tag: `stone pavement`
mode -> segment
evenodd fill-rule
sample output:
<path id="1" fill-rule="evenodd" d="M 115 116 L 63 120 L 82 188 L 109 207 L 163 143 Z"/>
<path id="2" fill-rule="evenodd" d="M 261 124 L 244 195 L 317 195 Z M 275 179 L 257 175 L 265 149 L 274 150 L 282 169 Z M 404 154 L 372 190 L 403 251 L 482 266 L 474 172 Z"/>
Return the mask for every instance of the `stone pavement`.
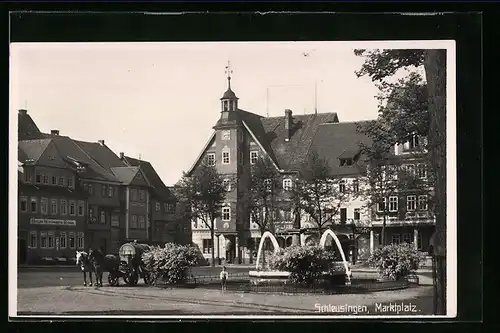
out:
<path id="1" fill-rule="evenodd" d="M 392 311 L 381 313 L 376 311 L 375 303 L 385 304 L 402 302 L 414 304 L 417 312 L 411 313 L 400 312 L 399 314 L 425 315 L 432 314 L 432 287 L 422 286 L 394 291 L 389 291 L 361 294 L 325 295 L 291 295 L 233 292 L 222 292 L 218 290 L 211 290 L 199 288 L 193 289 L 183 289 L 179 288 L 165 289 L 144 286 L 128 287 L 102 287 L 98 289 L 91 287 L 57 287 L 18 289 L 18 314 L 63 314 L 72 315 L 93 313 L 98 315 L 131 313 L 164 315 L 173 314 L 197 315 L 208 314 L 233 314 L 237 315 L 268 314 L 284 315 L 289 314 L 307 314 L 311 315 L 326 314 L 333 315 L 352 314 L 352 308 L 350 313 L 319 313 L 316 305 L 335 305 L 366 306 L 367 312 L 357 314 L 380 315 L 395 315 L 399 313 Z"/>

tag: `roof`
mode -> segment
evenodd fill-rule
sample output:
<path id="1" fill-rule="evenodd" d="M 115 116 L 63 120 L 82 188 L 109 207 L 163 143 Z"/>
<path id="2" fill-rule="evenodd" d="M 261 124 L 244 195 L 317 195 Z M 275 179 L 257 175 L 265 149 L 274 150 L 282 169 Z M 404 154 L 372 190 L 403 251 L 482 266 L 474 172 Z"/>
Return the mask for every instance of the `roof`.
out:
<path id="1" fill-rule="evenodd" d="M 19 140 L 33 139 L 42 138 L 46 136 L 43 132 L 42 134 L 36 124 L 26 110 L 23 110 L 26 112 L 18 112 L 18 132 Z"/>
<path id="2" fill-rule="evenodd" d="M 161 179 L 154 168 L 150 162 L 137 159 L 128 156 L 124 156 L 125 162 L 132 166 L 136 166 L 141 168 L 141 169 L 152 186 L 154 191 L 157 195 L 159 197 L 163 199 L 171 199 L 175 197 Z"/>
<path id="3" fill-rule="evenodd" d="M 52 139 L 34 139 L 30 140 L 23 140 L 18 142 L 18 147 L 19 155 L 18 155 L 20 159 L 23 158 L 20 162 L 25 162 L 28 158 L 32 159 L 36 163 L 40 158 L 50 143 Z"/>
<path id="4" fill-rule="evenodd" d="M 365 122 L 344 122 L 342 123 L 337 123 L 323 124 L 319 125 L 311 144 L 310 151 L 316 151 L 320 157 L 326 159 L 331 169 L 332 174 L 339 175 L 343 175 L 359 173 L 363 161 L 359 161 L 350 166 L 340 166 L 340 157 L 350 157 L 354 158 L 361 152 L 360 143 L 368 145 L 372 142 L 369 137 L 358 132 L 358 125 Z"/>
<path id="5" fill-rule="evenodd" d="M 112 167 L 111 169 L 113 173 L 120 181 L 126 185 L 130 184 L 140 169 L 139 167 L 123 166 L 125 167 Z"/>
<path id="6" fill-rule="evenodd" d="M 105 145 L 98 143 L 73 140 L 78 146 L 98 164 L 103 168 L 109 171 L 114 167 L 121 167 L 126 165 L 114 152 Z"/>
<path id="7" fill-rule="evenodd" d="M 239 99 L 235 96 L 237 95 L 232 91 L 230 87 L 229 87 L 223 95 L 221 99 Z"/>

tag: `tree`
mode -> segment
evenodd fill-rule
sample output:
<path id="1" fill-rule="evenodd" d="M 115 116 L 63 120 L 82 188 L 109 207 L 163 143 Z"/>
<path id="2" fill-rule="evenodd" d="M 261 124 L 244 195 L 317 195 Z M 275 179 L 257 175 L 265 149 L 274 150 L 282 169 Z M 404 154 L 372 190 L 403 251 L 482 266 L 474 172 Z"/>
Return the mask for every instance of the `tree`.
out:
<path id="1" fill-rule="evenodd" d="M 191 219 L 201 220 L 210 230 L 211 238 L 211 246 L 212 266 L 215 266 L 214 241 L 215 220 L 221 216 L 222 212 L 222 205 L 226 196 L 226 185 L 223 178 L 217 172 L 216 168 L 204 162 L 190 175 L 184 174 L 178 185 L 178 194 L 183 202 L 189 207 L 189 214 Z"/>
<path id="2" fill-rule="evenodd" d="M 430 162 L 434 179 L 434 213 L 436 217 L 436 228 L 433 253 L 437 262 L 436 268 L 435 299 L 435 314 L 446 314 L 446 281 L 445 277 L 446 267 L 446 134 L 446 50 L 440 49 L 431 49 L 425 50 L 419 49 L 397 50 L 360 50 L 353 51 L 356 55 L 365 57 L 365 61 L 361 68 L 356 74 L 360 76 L 368 75 L 375 82 L 384 83 L 400 69 L 414 68 L 424 66 L 427 92 L 427 103 L 429 122 L 428 145 L 431 156 Z"/>
<path id="3" fill-rule="evenodd" d="M 342 185 L 342 179 L 332 176 L 330 167 L 325 159 L 321 157 L 313 150 L 305 162 L 301 166 L 299 173 L 299 178 L 294 189 L 294 194 L 298 207 L 305 213 L 309 215 L 316 226 L 319 235 L 330 225 L 334 223 L 335 217 L 339 214 L 341 205 L 347 199 L 347 190 Z"/>
<path id="4" fill-rule="evenodd" d="M 261 236 L 266 231 L 274 231 L 273 213 L 278 206 L 278 197 L 281 187 L 280 174 L 269 158 L 259 158 L 251 168 L 250 184 L 245 196 L 245 203 L 248 209 L 250 216 L 252 222 L 258 225 Z"/>
<path id="5" fill-rule="evenodd" d="M 376 207 L 376 214 L 381 214 L 383 219 L 381 235 L 381 245 L 386 246 L 385 232 L 387 219 L 392 213 L 397 214 L 399 210 L 399 202 L 402 194 L 429 195 L 429 187 L 425 179 L 422 179 L 417 176 L 414 169 L 408 169 L 403 160 L 393 155 L 390 155 L 387 150 L 382 148 L 375 142 L 369 147 L 365 146 L 362 150 L 367 162 L 367 172 L 361 177 L 360 181 L 362 184 L 358 195 L 365 199 L 365 203 L 366 208 L 371 208 Z M 395 198 L 395 202 L 390 200 Z"/>

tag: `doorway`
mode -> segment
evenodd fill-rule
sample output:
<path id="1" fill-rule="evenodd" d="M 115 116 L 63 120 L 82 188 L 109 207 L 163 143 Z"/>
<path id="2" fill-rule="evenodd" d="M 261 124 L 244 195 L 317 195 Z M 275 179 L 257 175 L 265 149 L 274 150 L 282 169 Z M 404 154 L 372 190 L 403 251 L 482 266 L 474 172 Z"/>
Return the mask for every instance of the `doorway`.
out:
<path id="1" fill-rule="evenodd" d="M 26 240 L 24 239 L 18 239 L 18 262 L 19 264 L 23 264 L 26 263 L 27 257 L 27 247 Z"/>

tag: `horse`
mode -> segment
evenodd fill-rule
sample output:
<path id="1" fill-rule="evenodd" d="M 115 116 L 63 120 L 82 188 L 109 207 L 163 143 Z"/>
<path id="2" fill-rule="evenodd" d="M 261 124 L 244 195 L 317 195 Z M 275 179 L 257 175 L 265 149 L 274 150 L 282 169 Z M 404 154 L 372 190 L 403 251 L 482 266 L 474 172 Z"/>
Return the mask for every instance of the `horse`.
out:
<path id="1" fill-rule="evenodd" d="M 80 267 L 80 268 L 83 273 L 84 281 L 84 286 L 87 286 L 87 277 L 86 279 L 87 272 L 89 273 L 90 283 L 89 287 L 93 285 L 92 276 L 92 272 L 94 271 L 94 267 L 92 263 L 89 258 L 89 254 L 87 252 L 81 251 L 76 251 L 76 265 Z"/>
<path id="2" fill-rule="evenodd" d="M 117 256 L 110 254 L 104 256 L 100 250 L 96 250 L 90 252 L 89 258 L 92 263 L 96 277 L 96 286 L 102 286 L 102 278 L 104 272 L 109 272 L 110 275 L 117 272 L 119 268 L 119 260 Z M 109 282 L 109 276 L 108 279 Z"/>

